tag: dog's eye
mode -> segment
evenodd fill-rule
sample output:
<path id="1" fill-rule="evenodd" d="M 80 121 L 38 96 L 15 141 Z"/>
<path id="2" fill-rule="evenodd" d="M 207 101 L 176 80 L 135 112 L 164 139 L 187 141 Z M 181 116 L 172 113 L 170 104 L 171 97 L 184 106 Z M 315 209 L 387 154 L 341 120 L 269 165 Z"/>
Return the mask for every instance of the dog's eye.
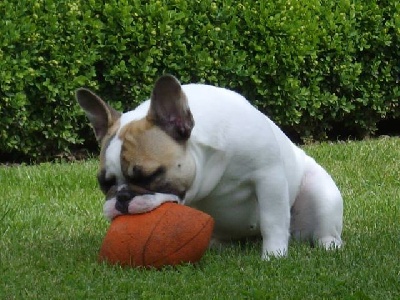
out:
<path id="1" fill-rule="evenodd" d="M 107 193 L 110 189 L 110 188 L 116 184 L 116 178 L 113 176 L 109 178 L 106 178 L 106 174 L 105 170 L 101 170 L 103 171 L 100 171 L 97 177 L 99 184 L 100 188 L 104 194 L 108 194 Z"/>
<path id="2" fill-rule="evenodd" d="M 132 173 L 134 174 L 131 176 L 129 176 L 129 181 L 133 184 L 141 186 L 146 186 L 153 182 L 155 179 L 165 173 L 166 171 L 165 167 L 160 166 L 154 171 L 149 174 L 144 173 L 142 170 L 136 167 L 134 171 Z"/>

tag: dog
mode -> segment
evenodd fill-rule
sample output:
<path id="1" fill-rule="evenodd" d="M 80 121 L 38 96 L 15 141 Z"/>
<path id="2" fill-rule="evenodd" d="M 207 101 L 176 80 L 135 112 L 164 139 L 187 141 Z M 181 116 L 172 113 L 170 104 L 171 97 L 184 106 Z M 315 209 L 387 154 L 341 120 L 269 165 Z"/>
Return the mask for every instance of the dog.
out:
<path id="1" fill-rule="evenodd" d="M 104 214 L 110 219 L 122 214 L 147 212 L 167 201 L 174 201 L 204 211 L 214 218 L 213 244 L 257 236 L 262 238 L 262 259 L 286 256 L 290 237 L 315 243 L 326 249 L 336 249 L 342 246 L 341 236 L 343 213 L 343 200 L 340 192 L 330 175 L 312 158 L 293 143 L 269 118 L 254 107 L 242 96 L 233 91 L 209 85 L 197 84 L 182 85 L 173 75 L 163 75 L 155 82 L 150 98 L 133 110 L 123 113 L 117 111 L 90 90 L 81 88 L 76 91 L 76 98 L 91 123 L 96 137 L 101 146 L 98 182 L 107 199 L 104 206 Z"/>

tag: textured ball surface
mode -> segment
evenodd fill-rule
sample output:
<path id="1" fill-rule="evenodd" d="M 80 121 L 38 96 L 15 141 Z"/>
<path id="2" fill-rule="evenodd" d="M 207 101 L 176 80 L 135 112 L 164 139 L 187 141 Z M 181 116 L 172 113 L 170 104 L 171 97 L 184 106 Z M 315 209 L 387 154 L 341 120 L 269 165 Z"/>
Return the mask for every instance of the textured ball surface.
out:
<path id="1" fill-rule="evenodd" d="M 119 216 L 112 221 L 104 239 L 99 254 L 99 260 L 123 266 L 160 268 L 167 265 L 175 265 L 183 263 L 194 263 L 200 260 L 207 248 L 209 243 L 214 225 L 214 221 L 211 216 L 200 211 L 186 206 L 173 203 L 165 203 L 156 209 L 148 213 L 131 215 L 125 215 Z"/>

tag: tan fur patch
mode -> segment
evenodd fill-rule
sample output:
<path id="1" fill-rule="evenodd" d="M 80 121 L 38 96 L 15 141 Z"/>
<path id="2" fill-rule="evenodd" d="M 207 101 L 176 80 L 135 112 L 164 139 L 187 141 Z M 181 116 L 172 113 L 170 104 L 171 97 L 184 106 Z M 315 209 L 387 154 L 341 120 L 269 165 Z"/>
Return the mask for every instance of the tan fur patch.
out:
<path id="1" fill-rule="evenodd" d="M 144 174 L 150 174 L 161 166 L 168 167 L 173 162 L 176 155 L 180 153 L 180 146 L 169 136 L 157 126 L 156 126 L 146 118 L 140 119 L 142 120 L 133 121 L 125 126 L 120 132 L 119 137 L 123 142 L 121 153 L 122 172 L 126 175 L 130 175 L 132 168 L 140 168 Z"/>
<path id="2" fill-rule="evenodd" d="M 118 133 L 119 122 L 109 130 L 102 146 L 101 161 L 101 169 L 111 176 L 115 176 L 118 184 L 128 184 L 129 188 L 133 190 L 138 187 L 147 191 L 179 195 L 183 199 L 185 193 L 193 182 L 195 173 L 195 163 L 191 154 L 187 151 L 187 147 L 186 143 L 177 142 L 158 126 L 152 123 L 147 117 L 142 119 L 132 121 L 124 125 Z M 108 157 L 110 142 L 118 132 L 117 138 L 122 142 L 119 154 L 115 152 L 116 149 L 112 149 L 112 157 Z M 105 166 L 106 152 L 107 154 L 107 159 L 111 159 L 111 165 L 110 170 L 105 170 Z M 120 168 L 114 164 L 120 163 Z M 113 157 L 117 154 L 120 157 Z"/>

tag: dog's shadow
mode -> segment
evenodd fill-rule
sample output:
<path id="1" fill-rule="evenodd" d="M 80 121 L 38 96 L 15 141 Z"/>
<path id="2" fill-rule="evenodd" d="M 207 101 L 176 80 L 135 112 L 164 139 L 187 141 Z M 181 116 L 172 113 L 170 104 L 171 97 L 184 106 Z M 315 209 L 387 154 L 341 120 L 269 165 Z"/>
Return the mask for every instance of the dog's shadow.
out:
<path id="1" fill-rule="evenodd" d="M 219 242 L 215 244 L 212 241 L 208 251 L 213 254 L 223 255 L 227 253 L 234 252 L 237 254 L 247 254 L 258 253 L 261 247 L 262 241 L 261 235 L 260 237 L 256 236 L 257 237 L 250 237 L 242 239 Z"/>

